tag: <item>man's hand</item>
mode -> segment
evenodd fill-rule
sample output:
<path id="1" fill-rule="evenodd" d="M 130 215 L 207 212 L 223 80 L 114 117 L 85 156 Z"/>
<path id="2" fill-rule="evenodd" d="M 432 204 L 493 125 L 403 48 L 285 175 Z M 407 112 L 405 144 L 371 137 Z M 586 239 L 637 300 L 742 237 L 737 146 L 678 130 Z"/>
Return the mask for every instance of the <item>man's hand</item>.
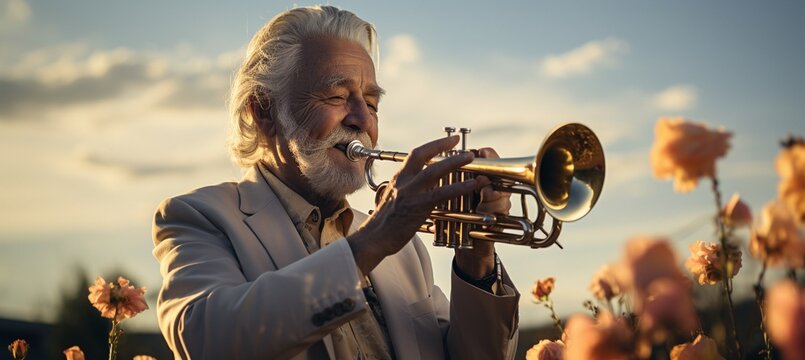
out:
<path id="1" fill-rule="evenodd" d="M 475 279 L 479 279 L 491 273 L 494 269 L 494 255 L 495 253 L 494 242 L 484 241 L 473 241 L 473 250 L 462 250 L 456 249 L 456 264 L 461 271 Z M 508 215 L 511 207 L 510 194 L 503 192 L 495 191 L 490 184 L 490 181 L 485 176 L 480 176 L 475 179 L 487 184 L 480 190 L 481 200 L 475 212 L 485 214 Z M 493 148 L 481 148 L 479 152 L 480 157 L 489 158 L 500 158 Z"/>
<path id="2" fill-rule="evenodd" d="M 483 177 L 441 187 L 436 186 L 441 178 L 464 165 L 469 163 L 475 158 L 472 153 L 463 153 L 423 168 L 428 160 L 445 151 L 452 149 L 459 141 L 459 136 L 452 136 L 433 141 L 412 150 L 409 154 L 400 171 L 391 179 L 382 199 L 372 214 L 355 233 L 347 237 L 357 264 L 365 276 L 384 258 L 397 252 L 407 244 L 428 217 L 435 206 L 452 198 L 473 192 L 489 184 L 489 180 Z"/>

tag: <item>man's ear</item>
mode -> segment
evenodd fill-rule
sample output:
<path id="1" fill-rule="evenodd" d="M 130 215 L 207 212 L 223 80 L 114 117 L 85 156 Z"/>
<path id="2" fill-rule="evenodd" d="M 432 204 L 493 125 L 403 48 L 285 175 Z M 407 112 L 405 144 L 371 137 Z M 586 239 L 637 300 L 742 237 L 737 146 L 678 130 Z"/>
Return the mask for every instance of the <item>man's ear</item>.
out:
<path id="1" fill-rule="evenodd" d="M 261 131 L 265 134 L 268 139 L 273 138 L 277 132 L 277 125 L 274 117 L 270 100 L 266 98 L 261 99 L 255 96 L 251 96 L 249 102 L 250 110 Z"/>

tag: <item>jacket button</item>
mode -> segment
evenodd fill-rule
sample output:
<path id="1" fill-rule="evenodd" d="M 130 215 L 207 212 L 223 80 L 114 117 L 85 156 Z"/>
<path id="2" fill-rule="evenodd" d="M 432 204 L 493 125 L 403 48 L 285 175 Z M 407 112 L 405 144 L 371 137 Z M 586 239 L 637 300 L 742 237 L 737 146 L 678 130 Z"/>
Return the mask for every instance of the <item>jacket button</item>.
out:
<path id="1" fill-rule="evenodd" d="M 340 302 L 333 306 L 334 310 L 336 316 L 341 316 L 347 312 L 346 307 L 347 306 Z"/>
<path id="2" fill-rule="evenodd" d="M 332 307 L 327 307 L 323 312 L 323 316 L 325 320 L 325 321 L 329 321 L 333 319 L 336 316 L 335 311 Z"/>
<path id="3" fill-rule="evenodd" d="M 315 326 L 319 327 L 323 325 L 325 321 L 322 314 L 320 313 L 315 313 L 312 318 L 312 322 Z"/>
<path id="4" fill-rule="evenodd" d="M 344 304 L 346 312 L 347 311 L 351 311 L 353 310 L 355 306 L 355 302 L 350 298 L 348 298 L 342 301 L 343 305 Z"/>

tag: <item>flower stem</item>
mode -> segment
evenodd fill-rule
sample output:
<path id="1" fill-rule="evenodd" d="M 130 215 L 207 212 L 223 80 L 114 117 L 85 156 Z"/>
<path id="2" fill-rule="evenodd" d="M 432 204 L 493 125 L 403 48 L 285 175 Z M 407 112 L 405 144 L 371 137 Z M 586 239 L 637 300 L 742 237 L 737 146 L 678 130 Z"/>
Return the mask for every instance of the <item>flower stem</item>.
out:
<path id="1" fill-rule="evenodd" d="M 565 333 L 561 321 L 556 314 L 554 309 L 552 300 L 548 299 L 547 301 L 543 302 L 543 305 L 550 310 L 551 313 L 551 317 L 554 322 L 554 326 L 560 331 L 560 336 Z"/>
<path id="2" fill-rule="evenodd" d="M 734 340 L 734 344 L 739 358 L 742 358 L 742 352 L 740 342 L 736 330 L 736 325 L 734 317 L 734 305 L 731 297 L 732 291 L 731 271 L 729 269 L 727 239 L 724 221 L 724 215 L 722 210 L 721 194 L 719 188 L 719 183 L 717 178 L 713 175 L 712 179 L 712 188 L 715 198 L 715 203 L 717 211 L 716 223 L 718 230 L 719 238 L 721 246 L 721 252 L 720 256 L 722 264 L 722 272 L 723 292 L 727 300 L 729 308 L 728 312 L 732 336 Z"/>
<path id="3" fill-rule="evenodd" d="M 109 353 L 109 360 L 115 360 L 117 357 L 118 343 L 120 332 L 118 325 L 119 322 L 114 318 L 112 321 L 112 328 L 109 334 L 109 346 L 110 344 Z"/>
<path id="4" fill-rule="evenodd" d="M 765 329 L 765 315 L 763 307 L 764 289 L 762 284 L 765 274 L 767 267 L 766 261 L 763 261 L 761 271 L 758 278 L 757 282 L 754 287 L 755 295 L 755 299 L 758 306 L 761 318 L 760 327 L 761 332 L 763 336 L 764 344 L 765 348 L 762 352 L 764 353 L 764 358 L 767 360 L 771 360 L 771 346 L 769 340 L 768 335 Z"/>
<path id="5" fill-rule="evenodd" d="M 607 298 L 606 303 L 607 307 L 611 314 L 615 315 L 614 307 L 613 307 L 611 299 Z"/>

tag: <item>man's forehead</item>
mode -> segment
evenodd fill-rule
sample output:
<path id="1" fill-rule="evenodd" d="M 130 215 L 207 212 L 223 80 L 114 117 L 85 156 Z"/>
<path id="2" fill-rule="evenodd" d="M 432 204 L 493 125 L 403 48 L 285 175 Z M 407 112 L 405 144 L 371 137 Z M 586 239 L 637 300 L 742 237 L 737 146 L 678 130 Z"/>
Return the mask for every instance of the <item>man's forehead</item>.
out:
<path id="1" fill-rule="evenodd" d="M 332 37 L 318 37 L 305 40 L 301 45 L 301 60 L 303 64 L 311 67 L 328 66 L 364 66 L 368 65 L 374 71 L 374 63 L 366 50 L 358 43 L 350 40 Z"/>
<path id="2" fill-rule="evenodd" d="M 329 73 L 319 78 L 313 88 L 327 89 L 325 88 L 350 87 L 360 86 L 364 87 L 366 91 L 377 95 L 381 95 L 385 93 L 385 90 L 375 83 L 373 78 L 367 83 L 364 78 L 364 83 L 356 83 L 355 79 L 338 73 Z"/>
<path id="3" fill-rule="evenodd" d="M 382 89 L 376 84 L 374 67 L 372 60 L 364 48 L 358 43 L 348 40 L 328 37 L 305 40 L 302 45 L 300 64 L 301 67 L 297 73 L 302 78 L 308 78 L 308 84 L 315 88 L 325 88 L 341 86 L 358 85 L 363 87 L 376 88 L 382 93 Z"/>

